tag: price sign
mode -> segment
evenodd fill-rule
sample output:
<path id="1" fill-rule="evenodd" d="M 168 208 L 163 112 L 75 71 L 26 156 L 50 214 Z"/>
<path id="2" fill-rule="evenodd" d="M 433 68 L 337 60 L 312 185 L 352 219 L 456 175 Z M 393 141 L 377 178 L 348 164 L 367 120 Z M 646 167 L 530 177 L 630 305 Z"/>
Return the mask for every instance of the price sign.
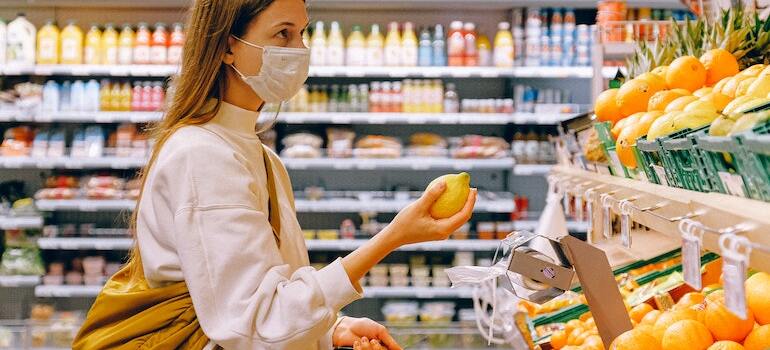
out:
<path id="1" fill-rule="evenodd" d="M 668 182 L 666 177 L 665 170 L 662 166 L 656 165 L 652 165 L 653 170 L 658 178 L 660 182 L 660 184 L 666 186 L 670 186 Z"/>
<path id="2" fill-rule="evenodd" d="M 718 174 L 722 182 L 723 186 L 727 191 L 730 194 L 741 197 L 746 198 L 746 195 L 744 190 L 745 186 L 743 179 L 740 175 L 735 174 L 731 174 L 727 172 L 719 172 Z"/>

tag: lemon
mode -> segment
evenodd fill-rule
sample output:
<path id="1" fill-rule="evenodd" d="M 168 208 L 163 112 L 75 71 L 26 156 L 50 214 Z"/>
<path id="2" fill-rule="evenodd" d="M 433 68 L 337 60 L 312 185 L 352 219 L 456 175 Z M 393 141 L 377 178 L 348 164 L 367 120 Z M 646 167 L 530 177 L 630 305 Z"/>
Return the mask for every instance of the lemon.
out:
<path id="1" fill-rule="evenodd" d="M 464 207 L 470 192 L 470 175 L 465 172 L 458 174 L 448 174 L 437 178 L 431 182 L 427 187 L 430 188 L 441 181 L 446 182 L 446 189 L 443 193 L 430 208 L 430 215 L 436 219 L 441 219 L 450 217 L 456 214 Z"/>

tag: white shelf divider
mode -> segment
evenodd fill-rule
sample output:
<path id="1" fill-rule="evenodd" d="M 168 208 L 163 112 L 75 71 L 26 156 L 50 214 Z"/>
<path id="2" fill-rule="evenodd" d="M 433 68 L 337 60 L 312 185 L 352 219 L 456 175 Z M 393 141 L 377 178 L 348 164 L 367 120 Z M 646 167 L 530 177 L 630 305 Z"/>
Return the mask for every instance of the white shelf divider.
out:
<path id="1" fill-rule="evenodd" d="M 86 212 L 109 211 L 115 211 L 132 210 L 135 206 L 135 200 L 100 200 L 78 199 L 72 199 L 70 200 L 37 200 L 36 205 L 39 210 L 46 211 L 81 211 Z"/>
<path id="2" fill-rule="evenodd" d="M 8 216 L 0 216 L 0 229 L 4 230 L 21 229 L 35 229 L 43 227 L 43 218 L 40 216 L 22 216 L 18 217 Z"/>
<path id="3" fill-rule="evenodd" d="M 397 169 L 422 170 L 442 169 L 465 170 L 500 170 L 511 169 L 515 166 L 512 158 L 489 159 L 463 159 L 441 158 L 419 157 L 407 157 L 406 158 L 380 159 L 348 158 L 283 158 L 282 160 L 286 167 L 291 170 L 311 170 L 318 169 L 349 170 L 353 169 L 364 170 Z"/>
<path id="4" fill-rule="evenodd" d="M 103 287 L 102 285 L 38 285 L 35 289 L 35 296 L 42 298 L 91 298 L 96 297 Z"/>
<path id="5" fill-rule="evenodd" d="M 0 168 L 9 169 L 19 169 L 23 168 L 42 169 L 53 169 L 57 168 L 70 169 L 128 169 L 139 168 L 145 165 L 147 161 L 147 158 L 129 157 L 117 157 L 113 156 L 105 157 L 83 158 L 75 158 L 67 156 L 68 157 L 46 157 L 42 158 L 34 157 L 0 157 Z"/>
<path id="6" fill-rule="evenodd" d="M 369 298 L 407 298 L 426 299 L 443 298 L 468 299 L 472 297 L 472 289 L 468 288 L 434 287 L 416 287 L 412 286 L 406 287 L 377 287 L 369 286 L 364 288 L 364 297 Z"/>
<path id="7" fill-rule="evenodd" d="M 499 245 L 499 241 L 495 240 L 478 240 L 474 239 L 462 240 L 449 240 L 405 245 L 397 250 L 402 251 L 481 251 L 485 252 L 490 251 L 494 251 Z M 365 239 L 340 239 L 338 240 L 307 240 L 306 244 L 309 251 L 351 251 L 356 249 L 369 240 Z"/>
<path id="8" fill-rule="evenodd" d="M 0 275 L 0 287 L 31 287 L 39 285 L 41 281 L 41 276 L 13 275 Z"/>
<path id="9" fill-rule="evenodd" d="M 550 172 L 554 165 L 548 164 L 516 164 L 514 167 L 514 175 L 521 176 L 546 175 Z"/>
<path id="10" fill-rule="evenodd" d="M 107 251 L 116 250 L 130 250 L 133 246 L 133 240 L 130 238 L 111 238 L 89 237 L 54 237 L 50 238 L 39 238 L 37 242 L 39 248 L 49 250 L 103 250 Z"/>
<path id="11" fill-rule="evenodd" d="M 514 230 L 523 230 L 532 231 L 536 230 L 539 223 L 539 220 L 518 220 L 514 222 Z M 587 232 L 588 224 L 589 223 L 583 222 L 567 221 L 567 229 L 571 232 Z"/>

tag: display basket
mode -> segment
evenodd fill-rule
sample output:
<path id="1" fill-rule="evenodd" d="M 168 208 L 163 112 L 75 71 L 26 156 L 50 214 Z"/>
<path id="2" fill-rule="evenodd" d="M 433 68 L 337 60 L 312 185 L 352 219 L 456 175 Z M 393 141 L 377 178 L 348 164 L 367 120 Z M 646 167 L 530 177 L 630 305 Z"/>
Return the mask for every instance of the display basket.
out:
<path id="1" fill-rule="evenodd" d="M 601 122 L 594 125 L 599 138 L 602 144 L 602 148 L 608 161 L 608 167 L 612 175 L 622 177 L 629 177 L 627 170 L 619 161 L 616 151 L 616 143 L 611 131 L 612 126 L 610 122 Z"/>
<path id="2" fill-rule="evenodd" d="M 741 146 L 736 138 L 725 136 L 711 136 L 704 132 L 696 136 L 697 148 L 696 154 L 700 160 L 700 174 L 711 183 L 711 191 L 727 194 L 731 193 L 725 180 L 730 176 L 741 176 L 741 163 L 736 161 L 738 152 L 741 152 Z"/>
<path id="3" fill-rule="evenodd" d="M 697 129 L 688 129 L 677 132 L 666 137 L 661 138 L 662 158 L 668 181 L 670 185 L 677 187 L 700 192 L 711 192 L 713 186 L 709 178 L 703 177 L 701 169 L 703 168 L 700 157 L 697 155 L 698 151 L 697 144 L 697 136 L 707 132 L 708 127 L 704 127 Z"/>
<path id="4" fill-rule="evenodd" d="M 743 152 L 739 152 L 736 157 L 737 163 L 742 165 L 741 173 L 746 191 L 747 196 L 751 198 L 770 202 L 770 119 L 754 127 L 751 131 L 737 135 L 736 138 L 743 148 Z"/>
<path id="5" fill-rule="evenodd" d="M 633 147 L 635 155 L 637 159 L 637 168 L 644 172 L 648 180 L 653 183 L 666 185 L 667 184 L 665 176 L 664 166 L 661 155 L 662 151 L 660 143 L 656 140 L 648 141 L 646 135 L 637 139 L 636 145 Z"/>

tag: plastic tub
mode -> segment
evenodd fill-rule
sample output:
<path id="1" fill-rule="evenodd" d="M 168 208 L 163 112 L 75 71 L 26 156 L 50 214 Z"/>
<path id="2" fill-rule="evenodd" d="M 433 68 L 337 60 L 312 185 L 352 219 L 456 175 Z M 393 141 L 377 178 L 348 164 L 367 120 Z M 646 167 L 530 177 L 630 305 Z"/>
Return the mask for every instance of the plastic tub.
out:
<path id="1" fill-rule="evenodd" d="M 389 272 L 391 277 L 404 277 L 408 276 L 409 272 L 409 266 L 406 264 L 390 264 L 388 267 Z"/>

